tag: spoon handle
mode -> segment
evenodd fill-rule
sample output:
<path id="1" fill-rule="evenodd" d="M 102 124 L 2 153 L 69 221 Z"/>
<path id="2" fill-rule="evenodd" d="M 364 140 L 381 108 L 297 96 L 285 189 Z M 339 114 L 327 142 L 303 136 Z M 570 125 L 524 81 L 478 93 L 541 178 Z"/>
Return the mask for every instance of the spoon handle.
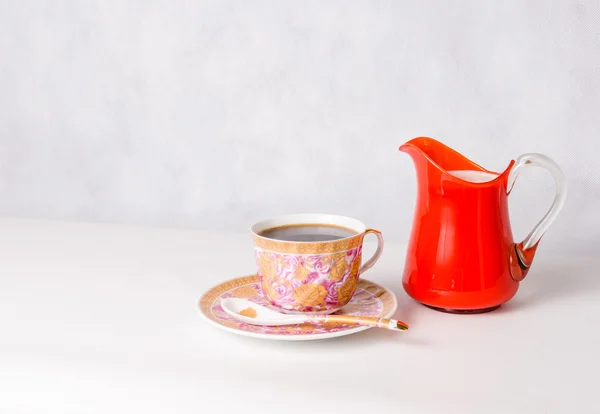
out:
<path id="1" fill-rule="evenodd" d="M 404 322 L 392 319 L 384 318 L 369 317 L 346 315 L 311 315 L 306 317 L 306 322 L 313 323 L 321 323 L 350 324 L 375 327 L 399 331 L 405 331 L 408 329 L 408 325 Z"/>

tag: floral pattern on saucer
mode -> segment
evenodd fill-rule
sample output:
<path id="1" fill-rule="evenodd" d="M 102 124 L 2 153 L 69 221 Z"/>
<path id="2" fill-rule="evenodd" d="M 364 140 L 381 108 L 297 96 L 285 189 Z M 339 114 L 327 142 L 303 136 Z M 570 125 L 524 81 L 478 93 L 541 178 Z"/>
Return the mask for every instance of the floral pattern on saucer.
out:
<path id="1" fill-rule="evenodd" d="M 244 298 L 264 306 L 272 307 L 262 295 L 260 289 L 260 282 L 258 276 L 254 275 L 231 280 L 214 287 L 204 294 L 200 300 L 199 305 L 201 314 L 211 322 L 230 331 L 234 330 L 241 334 L 249 334 L 249 336 L 270 337 L 270 339 L 293 339 L 292 336 L 310 336 L 302 339 L 316 339 L 320 337 L 340 336 L 345 331 L 352 333 L 369 328 L 343 324 L 307 324 L 283 326 L 262 326 L 246 324 L 236 320 L 227 314 L 221 307 L 221 299 L 233 297 Z M 394 295 L 386 289 L 374 283 L 364 279 L 359 279 L 356 292 L 348 304 L 334 314 L 378 317 L 390 317 L 396 309 L 396 300 Z"/>

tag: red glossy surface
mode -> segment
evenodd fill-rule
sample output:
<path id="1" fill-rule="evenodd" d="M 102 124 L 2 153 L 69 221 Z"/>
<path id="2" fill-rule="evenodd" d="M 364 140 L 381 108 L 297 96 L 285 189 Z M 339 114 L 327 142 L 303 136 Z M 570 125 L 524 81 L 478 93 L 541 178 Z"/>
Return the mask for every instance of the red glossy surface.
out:
<path id="1" fill-rule="evenodd" d="M 489 172 L 443 144 L 430 138 L 414 138 L 399 148 L 412 157 L 416 168 L 418 183 L 417 199 L 403 278 L 404 289 L 412 298 L 427 305 L 446 309 L 471 310 L 494 307 L 507 301 L 515 295 L 519 284 L 512 279 L 510 271 L 510 257 L 515 248 L 508 213 L 507 190 L 507 178 L 514 161 L 492 181 L 480 183 L 472 183 L 448 174 L 448 170 L 473 170 Z"/>

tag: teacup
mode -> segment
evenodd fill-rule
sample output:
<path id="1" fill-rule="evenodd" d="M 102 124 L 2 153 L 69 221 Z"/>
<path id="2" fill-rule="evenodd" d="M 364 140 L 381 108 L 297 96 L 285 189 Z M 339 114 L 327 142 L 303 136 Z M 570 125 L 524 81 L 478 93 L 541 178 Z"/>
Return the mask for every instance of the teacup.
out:
<path id="1" fill-rule="evenodd" d="M 255 248 L 257 271 L 263 296 L 272 306 L 285 313 L 308 313 L 327 314 L 335 312 L 347 304 L 355 293 L 359 276 L 374 265 L 381 255 L 384 243 L 380 232 L 366 227 L 362 222 L 348 217 L 323 214 L 294 214 L 270 218 L 256 223 L 251 227 Z M 378 240 L 378 246 L 372 257 L 361 266 L 363 239 L 367 233 L 374 233 Z"/>

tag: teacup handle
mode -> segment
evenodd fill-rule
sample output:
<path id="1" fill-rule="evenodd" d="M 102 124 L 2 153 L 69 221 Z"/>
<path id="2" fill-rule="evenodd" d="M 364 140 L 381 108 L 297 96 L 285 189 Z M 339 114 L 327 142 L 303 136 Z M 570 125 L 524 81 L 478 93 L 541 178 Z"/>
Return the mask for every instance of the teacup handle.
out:
<path id="1" fill-rule="evenodd" d="M 365 232 L 365 236 L 370 233 L 374 234 L 378 238 L 378 243 L 377 248 L 373 256 L 362 265 L 359 270 L 359 275 L 372 267 L 377 262 L 381 255 L 384 247 L 384 242 L 383 237 L 380 231 L 373 229 L 367 229 Z"/>

